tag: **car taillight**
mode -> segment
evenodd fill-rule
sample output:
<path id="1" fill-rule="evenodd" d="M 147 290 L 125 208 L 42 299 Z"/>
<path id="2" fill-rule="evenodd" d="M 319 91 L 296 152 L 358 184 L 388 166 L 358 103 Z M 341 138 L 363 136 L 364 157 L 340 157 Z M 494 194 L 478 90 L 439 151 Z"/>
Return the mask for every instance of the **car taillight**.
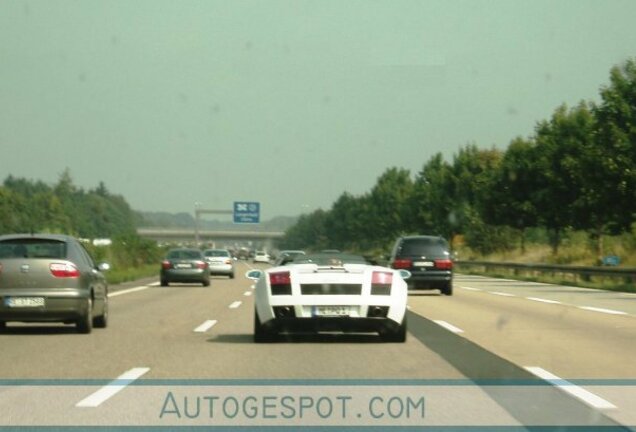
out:
<path id="1" fill-rule="evenodd" d="M 375 271 L 372 275 L 372 284 L 392 284 L 393 273 L 391 272 L 385 272 Z"/>
<path id="2" fill-rule="evenodd" d="M 398 269 L 407 269 L 411 268 L 412 264 L 412 260 L 408 259 L 397 259 L 393 261 L 392 266 L 393 268 Z"/>
<path id="3" fill-rule="evenodd" d="M 390 295 L 391 291 L 392 284 L 393 274 L 392 272 L 384 272 L 376 271 L 372 273 L 371 290 L 371 295 Z"/>
<path id="4" fill-rule="evenodd" d="M 450 270 L 453 268 L 453 264 L 452 260 L 448 259 L 438 259 L 433 261 L 436 269 L 443 270 Z"/>
<path id="5" fill-rule="evenodd" d="M 270 288 L 272 295 L 291 295 L 291 279 L 290 272 L 276 272 L 274 273 L 269 273 Z"/>
<path id="6" fill-rule="evenodd" d="M 79 270 L 73 264 L 69 263 L 53 263 L 49 266 L 51 274 L 55 277 L 60 278 L 76 278 L 80 276 Z"/>
<path id="7" fill-rule="evenodd" d="M 162 268 L 167 270 L 171 268 L 171 262 L 167 260 L 163 260 L 165 261 L 162 261 Z"/>
<path id="8" fill-rule="evenodd" d="M 206 269 L 208 267 L 208 263 L 206 262 L 201 261 L 197 261 L 196 264 L 197 268 L 200 269 Z"/>

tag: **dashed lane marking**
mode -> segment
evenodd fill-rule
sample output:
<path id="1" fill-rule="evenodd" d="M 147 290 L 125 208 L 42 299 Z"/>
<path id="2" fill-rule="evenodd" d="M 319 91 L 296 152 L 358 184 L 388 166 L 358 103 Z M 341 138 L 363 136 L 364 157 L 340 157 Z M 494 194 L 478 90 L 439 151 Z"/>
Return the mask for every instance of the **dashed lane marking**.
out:
<path id="1" fill-rule="evenodd" d="M 205 332 L 211 328 L 216 324 L 217 324 L 217 320 L 207 320 L 199 326 L 193 330 L 195 331 L 193 332 L 198 332 L 202 333 Z"/>
<path id="2" fill-rule="evenodd" d="M 581 400 L 590 406 L 600 409 L 616 409 L 617 407 L 613 404 L 602 398 L 580 387 L 560 378 L 557 376 L 539 367 L 525 367 L 525 369 L 538 377 L 547 381 L 563 391 Z"/>
<path id="3" fill-rule="evenodd" d="M 439 320 L 435 320 L 434 322 L 444 328 L 454 333 L 462 333 L 465 332 L 461 329 L 445 321 Z"/>
<path id="4" fill-rule="evenodd" d="M 90 408 L 97 407 L 110 398 L 124 389 L 128 385 L 140 377 L 148 372 L 151 368 L 143 367 L 137 367 L 139 368 L 134 368 L 126 372 L 110 383 L 95 392 L 76 404 L 75 407 L 88 407 Z"/>
<path id="5" fill-rule="evenodd" d="M 592 307 L 588 306 L 580 306 L 577 308 L 584 310 L 598 312 L 607 314 L 618 315 L 628 315 L 626 312 L 608 309 Z"/>

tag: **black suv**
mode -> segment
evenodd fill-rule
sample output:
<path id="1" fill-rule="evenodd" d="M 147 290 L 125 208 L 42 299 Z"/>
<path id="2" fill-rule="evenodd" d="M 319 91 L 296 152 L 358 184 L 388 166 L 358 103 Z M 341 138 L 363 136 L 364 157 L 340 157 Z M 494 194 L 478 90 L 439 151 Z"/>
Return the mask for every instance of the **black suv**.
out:
<path id="1" fill-rule="evenodd" d="M 439 289 L 442 294 L 449 295 L 453 294 L 452 277 L 453 262 L 451 258 L 448 242 L 444 238 L 437 236 L 422 236 L 408 236 L 398 238 L 393 248 L 390 259 L 389 264 L 393 269 L 405 269 L 411 272 L 412 276 L 407 281 L 409 289 Z"/>

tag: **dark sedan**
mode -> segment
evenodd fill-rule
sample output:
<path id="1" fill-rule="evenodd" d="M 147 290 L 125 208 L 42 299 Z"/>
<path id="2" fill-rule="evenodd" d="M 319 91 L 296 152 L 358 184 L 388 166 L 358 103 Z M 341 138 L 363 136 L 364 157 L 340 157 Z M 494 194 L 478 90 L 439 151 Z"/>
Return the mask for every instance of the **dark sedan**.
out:
<path id="1" fill-rule="evenodd" d="M 105 263 L 96 266 L 88 252 L 77 239 L 64 235 L 0 235 L 0 331 L 5 328 L 7 322 L 55 322 L 74 323 L 80 333 L 90 333 L 93 327 L 106 327 L 108 319 L 108 285 L 102 272 L 110 267 Z"/>
<path id="2" fill-rule="evenodd" d="M 168 286 L 171 282 L 192 283 L 200 283 L 204 286 L 210 286 L 210 268 L 201 251 L 197 249 L 187 248 L 171 249 L 162 262 L 160 276 L 160 280 L 161 286 Z"/>

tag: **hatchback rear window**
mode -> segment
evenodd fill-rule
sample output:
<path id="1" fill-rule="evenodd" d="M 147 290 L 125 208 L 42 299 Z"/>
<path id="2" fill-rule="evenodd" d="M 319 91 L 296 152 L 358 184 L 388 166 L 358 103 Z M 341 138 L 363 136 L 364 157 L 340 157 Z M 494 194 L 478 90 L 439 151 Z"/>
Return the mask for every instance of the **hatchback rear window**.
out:
<path id="1" fill-rule="evenodd" d="M 0 258 L 45 258 L 62 259 L 67 257 L 67 244 L 62 241 L 47 239 L 37 239 L 30 238 L 26 239 L 13 239 L 0 242 Z"/>
<path id="2" fill-rule="evenodd" d="M 419 255 L 423 256 L 430 255 L 442 255 L 448 251 L 448 244 L 443 238 L 419 238 L 417 239 L 404 239 L 398 253 L 399 255 Z"/>

